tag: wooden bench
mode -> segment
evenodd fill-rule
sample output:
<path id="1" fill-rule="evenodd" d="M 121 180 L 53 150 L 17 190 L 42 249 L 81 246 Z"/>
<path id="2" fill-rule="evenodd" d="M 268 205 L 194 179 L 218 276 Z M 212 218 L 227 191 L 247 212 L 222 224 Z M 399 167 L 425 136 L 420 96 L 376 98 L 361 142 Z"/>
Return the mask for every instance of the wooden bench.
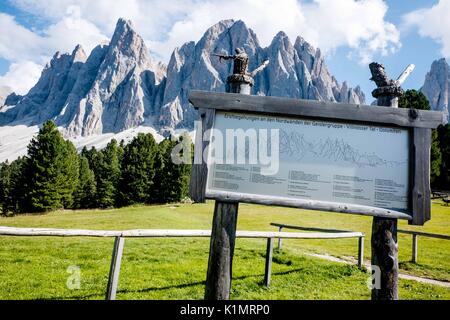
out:
<path id="1" fill-rule="evenodd" d="M 449 206 L 450 202 L 450 198 L 447 196 L 446 198 L 442 198 L 443 202 L 447 205 L 445 206 Z"/>

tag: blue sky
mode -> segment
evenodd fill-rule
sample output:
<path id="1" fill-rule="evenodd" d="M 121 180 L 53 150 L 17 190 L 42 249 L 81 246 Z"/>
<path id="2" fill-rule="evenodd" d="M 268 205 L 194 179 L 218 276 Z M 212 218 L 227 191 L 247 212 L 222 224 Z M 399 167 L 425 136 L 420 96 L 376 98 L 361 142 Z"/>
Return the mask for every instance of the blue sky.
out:
<path id="1" fill-rule="evenodd" d="M 417 28 L 412 28 L 401 32 L 401 47 L 396 53 L 384 56 L 378 54 L 373 56 L 373 60 L 384 64 L 389 75 L 393 78 L 398 76 L 408 64 L 413 63 L 416 67 L 414 71 L 403 85 L 404 89 L 418 89 L 423 85 L 426 73 L 428 72 L 433 61 L 444 57 L 441 51 L 441 45 L 435 40 L 428 37 L 419 36 Z M 342 47 L 334 54 L 328 55 L 327 60 L 328 65 L 332 74 L 336 76 L 338 80 L 347 80 L 353 85 L 359 84 L 364 91 L 367 97 L 371 98 L 371 92 L 375 87 L 373 82 L 369 81 L 370 75 L 368 66 L 355 63 L 347 58 L 348 48 Z M 438 3 L 438 1 L 422 0 L 392 0 L 386 1 L 389 7 L 386 16 L 386 20 L 391 22 L 398 26 L 402 25 L 402 16 L 412 11 L 422 8 L 428 8 Z M 450 18 L 450 11 L 446 14 Z"/>
<path id="2" fill-rule="evenodd" d="M 405 88 L 420 88 L 433 61 L 443 57 L 450 58 L 450 0 L 281 0 L 277 1 L 263 0 L 163 0 L 101 0 L 97 1 L 79 0 L 0 0 L 0 86 L 7 86 L 23 94 L 36 82 L 42 68 L 56 51 L 69 52 L 80 42 L 88 53 L 97 43 L 110 39 L 117 18 L 124 17 L 132 20 L 137 30 L 144 38 L 154 57 L 167 63 L 173 48 L 191 40 L 197 41 L 207 28 L 223 18 L 243 19 L 257 34 L 262 45 L 268 45 L 276 32 L 283 29 L 294 42 L 296 36 L 300 35 L 324 52 L 331 73 L 341 82 L 345 80 L 352 86 L 360 85 L 366 94 L 368 103 L 372 101 L 370 93 L 374 86 L 369 80 L 368 61 L 383 62 L 392 78 L 397 77 L 409 63 L 415 63 L 416 69 L 404 84 Z"/>

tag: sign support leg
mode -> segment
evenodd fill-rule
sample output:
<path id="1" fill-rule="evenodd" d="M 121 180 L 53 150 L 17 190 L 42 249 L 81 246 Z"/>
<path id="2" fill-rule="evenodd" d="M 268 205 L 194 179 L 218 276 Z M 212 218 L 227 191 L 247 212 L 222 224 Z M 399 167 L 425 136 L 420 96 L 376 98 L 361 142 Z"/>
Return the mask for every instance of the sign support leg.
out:
<path id="1" fill-rule="evenodd" d="M 375 278 L 375 284 L 372 290 L 372 300 L 398 300 L 398 255 L 397 232 L 397 219 L 393 219 L 374 217 L 372 226 L 371 249 L 371 262 Z M 400 86 L 400 81 L 389 81 L 383 65 L 374 62 L 369 65 L 372 75 L 371 79 L 376 83 L 377 87 L 372 93 L 373 97 L 377 98 L 377 105 L 394 108 L 398 108 L 398 98 L 404 93 Z M 403 73 L 406 75 L 401 75 L 401 82 L 406 79 L 407 74 Z"/>
<path id="2" fill-rule="evenodd" d="M 207 275 L 206 283 L 205 296 L 205 300 L 228 300 L 230 296 L 231 281 L 232 275 L 232 264 L 235 244 L 238 207 L 238 202 L 228 202 L 216 201 L 215 205 L 210 246 L 210 250 Z"/>
<path id="3" fill-rule="evenodd" d="M 372 237 L 371 239 L 372 251 L 371 255 L 372 259 L 372 265 L 376 267 L 372 268 L 375 278 L 375 284 L 372 290 L 372 300 L 398 300 L 398 255 L 397 232 L 397 219 L 393 219 L 374 217 L 372 227 Z"/>

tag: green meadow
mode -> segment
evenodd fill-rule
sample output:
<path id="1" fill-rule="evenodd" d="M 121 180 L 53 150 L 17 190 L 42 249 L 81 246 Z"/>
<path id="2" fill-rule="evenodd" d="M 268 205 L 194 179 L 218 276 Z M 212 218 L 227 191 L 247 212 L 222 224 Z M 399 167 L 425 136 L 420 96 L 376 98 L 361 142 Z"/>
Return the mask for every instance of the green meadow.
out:
<path id="1" fill-rule="evenodd" d="M 370 299 L 370 291 L 366 285 L 370 274 L 353 266 L 310 257 L 310 253 L 327 254 L 342 258 L 357 257 L 357 238 L 330 240 L 284 240 L 282 252 L 275 251 L 271 287 L 266 289 L 263 284 L 266 243 L 265 239 L 237 239 L 233 267 L 231 299 Z M 113 238 L 98 238 L 24 237 L 0 236 L 0 299 L 104 299 L 113 244 Z M 116 299 L 203 299 L 209 247 L 209 238 L 137 238 L 126 239 L 118 291 Z M 213 211 L 213 201 L 205 204 L 181 204 L 127 207 L 119 209 L 101 210 L 58 211 L 43 215 L 22 215 L 0 218 L 0 226 L 65 228 L 114 230 L 137 229 L 210 229 Z M 370 235 L 372 218 L 362 216 L 253 205 L 239 204 L 238 230 L 260 230 L 277 231 L 270 223 L 275 222 L 304 226 L 330 228 L 360 231 L 366 233 L 364 258 L 370 261 Z M 411 235 L 399 234 L 399 260 L 402 273 L 450 282 L 450 241 L 419 237 L 418 264 L 411 263 Z M 399 279 L 399 294 L 401 299 L 450 299 L 450 289 L 403 279 Z M 399 228 L 446 234 L 450 234 L 450 208 L 439 202 L 433 202 L 432 219 L 422 227 L 410 226 L 404 221 L 399 222 Z M 80 289 L 68 290 L 67 281 L 71 275 L 68 271 L 72 265 L 79 267 L 81 272 Z"/>

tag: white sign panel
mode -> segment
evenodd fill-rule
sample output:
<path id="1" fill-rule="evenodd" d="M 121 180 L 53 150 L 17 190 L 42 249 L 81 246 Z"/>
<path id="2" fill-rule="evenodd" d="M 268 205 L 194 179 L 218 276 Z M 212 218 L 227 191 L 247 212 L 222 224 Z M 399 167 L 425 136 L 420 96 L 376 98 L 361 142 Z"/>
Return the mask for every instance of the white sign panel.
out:
<path id="1" fill-rule="evenodd" d="M 356 204 L 404 211 L 408 210 L 409 172 L 409 130 L 398 128 L 282 117 L 217 111 L 213 128 L 208 158 L 208 173 L 206 195 L 221 192 L 293 199 L 316 200 L 339 203 Z"/>

